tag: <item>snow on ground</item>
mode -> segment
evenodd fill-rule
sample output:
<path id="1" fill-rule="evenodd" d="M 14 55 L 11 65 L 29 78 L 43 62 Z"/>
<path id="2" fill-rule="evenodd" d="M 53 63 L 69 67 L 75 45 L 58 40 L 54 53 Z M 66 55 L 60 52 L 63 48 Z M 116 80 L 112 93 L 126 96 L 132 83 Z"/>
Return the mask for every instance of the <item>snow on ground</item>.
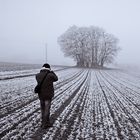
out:
<path id="1" fill-rule="evenodd" d="M 130 139 L 135 140 L 140 140 L 140 75 L 134 73 L 117 70 L 95 70 L 89 69 L 71 68 L 67 68 L 57 67 L 56 70 L 54 66 L 53 70 L 54 69 L 60 80 L 55 83 L 55 95 L 52 102 L 51 111 L 51 120 L 53 124 L 53 127 L 43 131 L 40 127 L 40 107 L 38 98 L 37 94 L 33 93 L 33 89 L 36 84 L 35 77 L 34 75 L 40 70 L 37 69 L 28 70 L 0 73 L 0 120 L 0 139 L 5 140 L 14 139 L 33 140 L 37 139 L 50 140 L 106 140 L 114 139 L 119 140 L 126 140 Z"/>

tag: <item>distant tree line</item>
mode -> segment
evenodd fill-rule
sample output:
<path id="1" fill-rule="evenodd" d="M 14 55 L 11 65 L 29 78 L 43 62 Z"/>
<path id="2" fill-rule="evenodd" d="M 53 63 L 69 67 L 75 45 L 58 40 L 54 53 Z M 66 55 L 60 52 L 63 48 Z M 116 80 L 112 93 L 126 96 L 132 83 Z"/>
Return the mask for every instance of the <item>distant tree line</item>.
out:
<path id="1" fill-rule="evenodd" d="M 58 42 L 61 47 L 62 51 L 63 51 L 65 56 L 73 58 L 76 61 L 77 65 L 77 66 L 84 67 L 102 67 L 106 64 L 113 62 L 114 59 L 119 49 L 118 44 L 118 39 L 113 35 L 106 32 L 101 28 L 93 26 L 89 27 L 82 27 L 72 26 L 64 33 L 58 38 Z"/>

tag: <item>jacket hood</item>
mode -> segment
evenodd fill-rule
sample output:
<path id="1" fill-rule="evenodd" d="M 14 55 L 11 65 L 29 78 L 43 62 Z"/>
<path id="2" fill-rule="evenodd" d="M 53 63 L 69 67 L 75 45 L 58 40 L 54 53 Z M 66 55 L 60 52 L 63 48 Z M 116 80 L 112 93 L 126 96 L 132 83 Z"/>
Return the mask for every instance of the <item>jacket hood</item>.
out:
<path id="1" fill-rule="evenodd" d="M 40 71 L 47 71 L 45 70 L 51 71 L 51 69 L 49 68 L 42 67 Z"/>

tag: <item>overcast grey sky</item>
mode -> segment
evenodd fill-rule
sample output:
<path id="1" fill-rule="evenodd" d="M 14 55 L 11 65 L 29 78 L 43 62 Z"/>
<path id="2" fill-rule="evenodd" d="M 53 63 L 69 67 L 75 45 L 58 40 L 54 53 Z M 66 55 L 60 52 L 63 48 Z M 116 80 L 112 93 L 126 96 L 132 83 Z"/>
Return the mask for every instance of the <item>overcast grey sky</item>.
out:
<path id="1" fill-rule="evenodd" d="M 93 25 L 98 26 L 104 28 L 106 32 L 114 34 L 120 40 L 119 45 L 122 49 L 118 56 L 116 60 L 117 63 L 121 63 L 140 64 L 140 20 L 139 16 L 140 10 L 140 0 L 0 0 L 0 61 L 6 61 L 32 63 L 44 63 L 45 59 L 45 43 L 47 43 L 48 49 L 48 62 L 52 64 L 65 64 L 69 65 L 74 64 L 72 60 L 64 57 L 57 42 L 57 38 L 66 31 L 69 27 L 73 25 L 82 26 L 89 26 Z"/>

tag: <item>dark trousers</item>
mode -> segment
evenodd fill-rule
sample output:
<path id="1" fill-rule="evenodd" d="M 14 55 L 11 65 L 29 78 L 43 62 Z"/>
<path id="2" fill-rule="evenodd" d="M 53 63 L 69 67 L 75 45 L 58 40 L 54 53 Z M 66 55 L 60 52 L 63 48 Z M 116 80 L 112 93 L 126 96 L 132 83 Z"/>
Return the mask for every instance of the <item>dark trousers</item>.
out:
<path id="1" fill-rule="evenodd" d="M 46 125 L 50 120 L 49 121 L 50 117 L 50 110 L 51 104 L 51 100 L 40 100 L 41 110 L 42 124 L 42 125 Z"/>

